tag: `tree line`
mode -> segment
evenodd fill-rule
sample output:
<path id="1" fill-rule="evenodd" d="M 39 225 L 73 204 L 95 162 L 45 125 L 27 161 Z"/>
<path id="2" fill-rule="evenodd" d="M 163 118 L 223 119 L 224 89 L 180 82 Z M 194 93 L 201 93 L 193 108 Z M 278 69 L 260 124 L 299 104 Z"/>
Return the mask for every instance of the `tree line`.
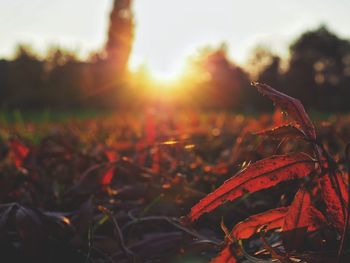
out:
<path id="1" fill-rule="evenodd" d="M 283 59 L 266 48 L 258 46 L 252 53 L 248 65 L 244 68 L 240 67 L 228 59 L 225 45 L 204 55 L 199 64 L 210 76 L 209 80 L 201 84 L 206 91 L 203 99 L 208 101 L 210 97 L 218 98 L 218 101 L 212 100 L 213 107 L 219 106 L 228 108 L 233 107 L 241 110 L 258 111 L 271 109 L 268 100 L 259 96 L 250 86 L 251 80 L 265 83 L 289 95 L 300 99 L 307 108 L 319 111 L 350 111 L 350 41 L 339 37 L 323 25 L 318 28 L 303 33 L 289 46 L 289 59 Z"/>
<path id="2" fill-rule="evenodd" d="M 194 105 L 204 109 L 219 110 L 261 111 L 271 109 L 270 103 L 265 99 L 260 97 L 250 85 L 251 80 L 262 82 L 300 99 L 306 107 L 320 111 L 350 111 L 350 41 L 339 37 L 325 26 L 302 33 L 289 47 L 289 59 L 281 58 L 265 47 L 258 47 L 253 51 L 248 65 L 244 68 L 234 63 L 228 58 L 226 45 L 222 45 L 216 48 L 204 48 L 190 62 L 191 69 L 184 84 L 189 92 L 178 98 L 178 103 L 190 107 Z M 130 0 L 115 0 L 111 14 L 107 41 L 104 49 L 85 60 L 79 60 L 74 53 L 58 48 L 51 49 L 43 59 L 27 46 L 19 46 L 12 60 L 0 59 L 0 109 L 92 109 L 130 107 L 137 102 L 139 107 L 147 103 L 143 93 L 139 91 L 143 89 L 142 84 L 132 88 L 129 80 L 138 76 L 129 74 L 127 64 L 133 42 L 134 24 Z M 194 79 L 192 74 L 204 76 Z"/>

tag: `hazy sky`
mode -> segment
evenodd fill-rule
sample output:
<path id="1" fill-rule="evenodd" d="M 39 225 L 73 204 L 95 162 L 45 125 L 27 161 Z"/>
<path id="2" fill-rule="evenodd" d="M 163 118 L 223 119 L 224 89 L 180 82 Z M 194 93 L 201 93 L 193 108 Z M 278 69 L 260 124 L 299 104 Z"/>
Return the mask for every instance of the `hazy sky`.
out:
<path id="1" fill-rule="evenodd" d="M 263 0 L 134 0 L 134 8 L 136 23 L 136 36 L 132 55 L 130 63 L 132 68 L 145 63 L 153 73 L 160 75 L 171 74 L 179 70 L 183 64 L 185 58 L 198 48 L 207 44 L 216 45 L 222 42 L 227 42 L 231 58 L 240 63 L 244 62 L 249 52 L 258 42 L 269 46 L 280 53 L 285 53 L 287 46 L 301 31 L 314 28 L 323 23 L 327 24 L 329 28 L 344 37 L 350 37 L 350 0 L 344 0 Z M 0 57 L 7 57 L 12 54 L 16 43 L 22 42 L 31 44 L 36 50 L 43 51 L 49 44 L 57 44 L 77 51 L 82 55 L 102 47 L 105 40 L 109 13 L 113 0 L 0 0 Z"/>

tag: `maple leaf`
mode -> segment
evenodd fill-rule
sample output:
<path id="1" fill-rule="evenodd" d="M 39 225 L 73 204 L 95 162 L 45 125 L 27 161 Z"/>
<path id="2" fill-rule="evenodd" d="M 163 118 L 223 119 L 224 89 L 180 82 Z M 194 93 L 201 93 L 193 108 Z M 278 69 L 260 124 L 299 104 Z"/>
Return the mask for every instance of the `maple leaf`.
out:
<path id="1" fill-rule="evenodd" d="M 189 215 L 189 219 L 193 221 L 200 217 L 204 213 L 211 211 L 226 201 L 233 201 L 247 193 L 251 193 L 274 186 L 284 181 L 296 179 L 304 177 L 310 174 L 315 169 L 314 161 L 305 154 L 299 153 L 295 154 L 278 155 L 258 161 L 252 164 L 245 169 L 226 181 L 221 186 L 198 202 L 195 206 L 193 206 Z"/>

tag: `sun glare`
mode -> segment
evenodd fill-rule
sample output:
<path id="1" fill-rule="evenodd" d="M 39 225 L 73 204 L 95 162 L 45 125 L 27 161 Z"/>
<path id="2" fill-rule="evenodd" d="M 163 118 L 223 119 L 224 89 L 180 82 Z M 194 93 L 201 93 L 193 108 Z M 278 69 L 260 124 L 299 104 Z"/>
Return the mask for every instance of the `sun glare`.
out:
<path id="1" fill-rule="evenodd" d="M 167 88 L 176 86 L 180 82 L 183 77 L 184 73 L 184 67 L 175 67 L 169 68 L 169 67 L 161 69 L 155 67 L 151 67 L 149 64 L 145 63 L 141 64 L 135 63 L 136 64 L 131 63 L 131 65 L 129 65 L 131 72 L 136 73 L 136 74 L 141 72 L 145 76 L 147 80 L 156 86 L 160 88 Z"/>
<path id="2" fill-rule="evenodd" d="M 152 70 L 150 70 L 150 76 L 153 80 L 157 82 L 162 83 L 168 84 L 176 82 L 181 78 L 182 72 L 180 69 L 175 70 L 175 69 L 171 71 Z"/>

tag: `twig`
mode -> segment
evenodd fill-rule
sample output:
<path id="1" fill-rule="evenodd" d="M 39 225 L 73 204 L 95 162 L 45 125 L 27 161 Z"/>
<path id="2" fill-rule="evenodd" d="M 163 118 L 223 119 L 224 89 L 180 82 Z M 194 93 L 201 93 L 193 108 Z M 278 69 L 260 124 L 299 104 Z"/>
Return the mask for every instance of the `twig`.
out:
<path id="1" fill-rule="evenodd" d="M 88 250 L 86 258 L 85 263 L 88 263 L 90 261 L 90 257 L 92 245 L 92 227 L 90 224 L 88 231 Z"/>
<path id="2" fill-rule="evenodd" d="M 287 140 L 286 136 L 285 138 L 282 139 L 277 146 L 274 151 L 274 155 L 278 154 L 278 153 L 282 147 L 282 146 Z"/>
<path id="3" fill-rule="evenodd" d="M 118 238 L 119 244 L 122 250 L 128 257 L 132 258 L 132 262 L 136 262 L 136 256 L 126 245 L 124 241 L 123 235 L 118 223 L 115 217 L 112 212 L 104 207 L 100 206 L 99 205 L 99 209 L 111 219 L 115 227 L 115 233 Z"/>
<path id="4" fill-rule="evenodd" d="M 266 250 L 270 253 L 272 258 L 277 259 L 281 262 L 284 263 L 290 263 L 292 262 L 289 258 L 284 256 L 285 255 L 281 255 L 277 252 L 275 250 L 267 241 L 265 237 L 265 231 L 264 227 L 258 232 L 260 233 L 260 237 Z"/>

